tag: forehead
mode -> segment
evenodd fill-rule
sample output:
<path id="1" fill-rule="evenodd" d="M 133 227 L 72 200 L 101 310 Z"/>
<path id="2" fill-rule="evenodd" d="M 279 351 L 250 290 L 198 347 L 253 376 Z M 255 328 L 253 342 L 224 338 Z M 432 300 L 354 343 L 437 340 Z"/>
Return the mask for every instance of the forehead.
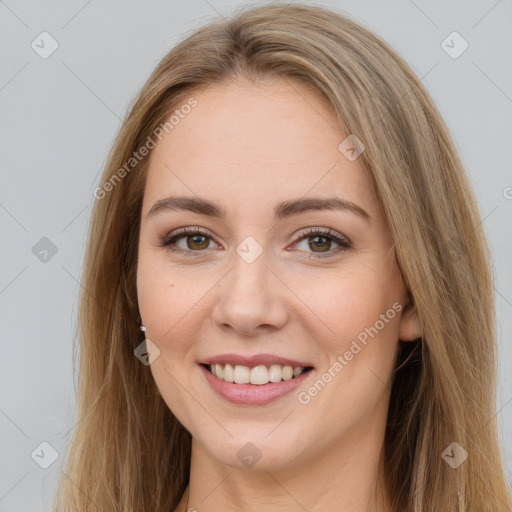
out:
<path id="1" fill-rule="evenodd" d="M 316 91 L 303 83 L 282 79 L 273 79 L 262 83 L 232 82 L 211 85 L 205 89 L 189 93 L 197 102 L 196 106 L 180 116 L 179 121 L 162 139 L 152 151 L 146 184 L 145 211 L 151 206 L 146 204 L 167 194 L 184 193 L 213 199 L 223 196 L 229 212 L 229 203 L 239 201 L 252 206 L 267 204 L 269 212 L 278 198 L 283 199 L 300 197 L 311 192 L 329 195 L 338 194 L 351 201 L 365 202 L 369 209 L 372 198 L 369 179 L 360 160 L 350 161 L 337 148 L 348 134 L 344 132 L 330 104 Z"/>

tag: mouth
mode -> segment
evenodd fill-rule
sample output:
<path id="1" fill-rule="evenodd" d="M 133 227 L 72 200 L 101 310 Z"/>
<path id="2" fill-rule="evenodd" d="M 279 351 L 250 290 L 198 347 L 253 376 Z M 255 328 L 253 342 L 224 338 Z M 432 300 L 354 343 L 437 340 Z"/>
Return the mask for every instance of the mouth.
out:
<path id="1" fill-rule="evenodd" d="M 246 385 L 262 386 L 272 383 L 285 382 L 295 379 L 304 374 L 313 370 L 313 366 L 302 366 L 282 365 L 278 364 L 250 366 L 238 365 L 234 365 L 227 363 L 218 363 L 212 364 L 200 363 L 201 366 L 218 379 L 228 383 Z"/>

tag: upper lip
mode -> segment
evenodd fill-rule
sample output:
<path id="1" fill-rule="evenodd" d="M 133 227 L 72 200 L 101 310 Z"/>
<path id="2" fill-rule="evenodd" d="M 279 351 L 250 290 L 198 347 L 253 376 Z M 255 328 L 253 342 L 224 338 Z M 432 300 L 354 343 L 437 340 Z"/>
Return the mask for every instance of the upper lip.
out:
<path id="1" fill-rule="evenodd" d="M 269 366 L 273 364 L 285 366 L 300 367 L 304 368 L 313 366 L 310 364 L 270 354 L 258 354 L 250 356 L 245 356 L 232 353 L 227 353 L 225 354 L 220 354 L 200 361 L 201 364 L 223 364 L 240 365 L 249 367 L 253 367 L 261 365 Z"/>

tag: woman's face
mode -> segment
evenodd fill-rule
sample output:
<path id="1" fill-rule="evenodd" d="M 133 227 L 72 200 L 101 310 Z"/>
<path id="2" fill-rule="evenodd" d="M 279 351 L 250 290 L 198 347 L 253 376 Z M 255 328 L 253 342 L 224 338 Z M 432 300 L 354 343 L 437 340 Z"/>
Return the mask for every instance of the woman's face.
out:
<path id="1" fill-rule="evenodd" d="M 381 449 L 398 339 L 411 340 L 419 336 L 416 319 L 402 309 L 407 296 L 394 257 L 393 244 L 367 174 L 356 151 L 351 151 L 346 137 L 328 103 L 301 83 L 276 80 L 258 84 L 215 84 L 191 95 L 197 102 L 193 109 L 181 109 L 178 120 L 152 151 L 143 202 L 138 259 L 137 286 L 140 311 L 147 337 L 158 347 L 150 369 L 163 399 L 208 459 L 231 465 L 275 469 L 315 460 L 323 450 L 354 452 L 368 446 Z M 311 368 L 295 379 L 265 384 L 242 383 L 248 378 L 260 383 L 290 377 L 285 366 Z M 215 356 L 225 378 L 212 375 L 203 364 Z M 321 207 L 320 201 L 339 199 L 341 207 Z M 215 203 L 216 209 L 195 205 L 200 201 Z M 187 198 L 175 203 L 167 198 Z"/>

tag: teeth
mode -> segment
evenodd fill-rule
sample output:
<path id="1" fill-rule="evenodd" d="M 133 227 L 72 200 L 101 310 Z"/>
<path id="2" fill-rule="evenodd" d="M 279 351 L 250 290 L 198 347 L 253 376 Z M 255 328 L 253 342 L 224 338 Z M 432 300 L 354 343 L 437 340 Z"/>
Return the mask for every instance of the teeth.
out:
<path id="1" fill-rule="evenodd" d="M 283 366 L 275 364 L 268 367 L 264 365 L 260 365 L 252 368 L 241 365 L 237 365 L 233 366 L 229 364 L 211 364 L 210 369 L 212 374 L 228 382 L 233 382 L 239 384 L 246 384 L 250 383 L 256 385 L 263 385 L 272 382 L 279 382 L 282 380 L 287 381 L 300 375 L 304 372 L 305 368 L 301 367 L 294 367 L 287 365 Z"/>
<path id="2" fill-rule="evenodd" d="M 284 366 L 282 370 L 282 379 L 286 381 L 292 379 L 294 370 L 293 369 L 291 366 Z"/>
<path id="3" fill-rule="evenodd" d="M 266 366 L 259 366 L 253 367 L 250 371 L 250 383 L 252 384 L 261 385 L 269 383 L 269 373 Z"/>
<path id="4" fill-rule="evenodd" d="M 215 364 L 215 376 L 216 374 L 219 378 L 223 378 L 223 375 L 224 371 L 222 365 L 218 364 Z"/>
<path id="5" fill-rule="evenodd" d="M 245 384 L 249 383 L 250 379 L 250 370 L 249 368 L 244 366 L 236 365 L 234 369 L 234 382 L 238 384 Z M 219 378 L 223 378 L 220 376 L 219 374 Z"/>
<path id="6" fill-rule="evenodd" d="M 282 367 L 279 365 L 271 365 L 269 371 L 269 381 L 272 382 L 277 382 L 281 381 L 282 373 Z"/>
<path id="7" fill-rule="evenodd" d="M 226 364 L 223 371 L 223 379 L 228 382 L 234 382 L 234 371 L 233 367 L 229 364 Z M 222 365 L 215 365 L 216 369 L 216 371 L 215 375 L 219 376 L 219 374 L 217 371 L 217 367 L 221 367 L 222 369 Z"/>

